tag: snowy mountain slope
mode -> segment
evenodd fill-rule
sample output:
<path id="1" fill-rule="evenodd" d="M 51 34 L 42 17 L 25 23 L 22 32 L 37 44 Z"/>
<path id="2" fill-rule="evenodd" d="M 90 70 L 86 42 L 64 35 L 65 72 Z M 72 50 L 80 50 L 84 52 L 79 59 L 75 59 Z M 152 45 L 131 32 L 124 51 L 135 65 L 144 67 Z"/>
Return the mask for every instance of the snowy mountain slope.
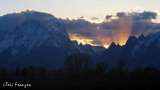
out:
<path id="1" fill-rule="evenodd" d="M 159 42 L 160 44 L 160 32 L 156 32 L 158 33 L 152 33 L 148 35 L 144 36 L 145 35 L 140 35 L 138 38 L 134 36 L 130 36 L 127 41 L 125 45 L 120 47 L 121 48 L 117 49 L 119 47 L 113 43 L 110 46 L 105 52 L 103 55 L 103 58 L 107 59 L 106 62 L 110 64 L 112 68 L 113 67 L 116 67 L 117 62 L 121 59 L 125 61 L 126 63 L 126 68 L 128 68 L 130 70 L 134 70 L 136 67 L 141 66 L 145 67 L 150 66 L 160 68 L 160 50 L 159 46 L 160 48 Z"/>
<path id="2" fill-rule="evenodd" d="M 55 22 L 50 21 L 48 22 L 44 25 L 39 25 L 41 24 L 37 21 L 35 21 L 27 19 L 28 20 L 25 20 L 19 28 L 16 28 L 19 30 L 16 30 L 10 34 L 6 33 L 3 38 L 5 39 L 0 42 L 0 52 L 4 52 L 2 51 L 10 47 L 12 47 L 12 53 L 15 54 L 15 51 L 21 47 L 22 45 L 24 48 L 25 53 L 29 53 L 31 51 L 29 50 L 35 49 L 42 45 L 55 47 L 60 48 L 61 48 L 71 51 L 69 52 L 73 52 L 74 47 L 64 27 L 59 24 Z"/>
<path id="3" fill-rule="evenodd" d="M 42 58 L 46 56 L 44 52 L 46 52 L 47 54 L 48 51 L 44 49 L 50 48 L 53 51 L 50 56 L 54 56 L 54 52 L 61 54 L 63 53 L 65 55 L 60 56 L 60 55 L 55 58 L 51 58 L 54 60 L 49 60 L 53 62 L 52 63 L 59 58 L 59 60 L 64 61 L 65 57 L 69 55 L 80 51 L 76 48 L 75 48 L 66 31 L 65 27 L 64 27 L 58 23 L 53 21 L 49 21 L 46 23 L 41 25 L 39 22 L 40 21 L 29 20 L 31 19 L 26 19 L 19 27 L 17 26 L 15 30 L 12 32 L 5 32 L 5 34 L 2 30 L 0 36 L 1 37 L 0 48 L 0 58 L 1 64 L 9 65 L 8 64 L 8 63 L 12 63 L 14 62 L 25 65 L 26 64 L 22 62 L 28 57 L 31 55 L 29 54 L 35 52 L 37 53 L 34 53 L 35 56 L 30 57 L 29 59 L 33 61 L 38 62 L 36 54 L 37 55 L 40 55 L 43 51 L 44 55 L 44 56 L 40 58 Z M 38 65 L 43 65 L 43 63 L 42 63 Z M 44 47 L 43 49 L 40 47 Z M 36 51 L 38 51 L 40 52 L 36 52 Z M 46 58 L 45 60 L 47 60 Z M 48 61 L 47 63 L 49 63 Z M 5 56 L 7 57 L 4 57 Z M 23 63 L 20 63 L 21 62 Z"/>
<path id="4" fill-rule="evenodd" d="M 43 24 L 40 24 L 39 21 L 35 21 L 31 19 L 26 19 L 21 25 L 16 27 L 14 31 L 10 32 L 5 32 L 1 31 L 0 36 L 0 62 L 1 66 L 6 66 L 6 67 L 10 66 L 14 67 L 19 66 L 23 67 L 25 66 L 34 65 L 45 66 L 51 68 L 57 68 L 61 66 L 63 66 L 64 61 L 67 56 L 74 53 L 80 52 L 91 55 L 93 57 L 99 57 L 102 52 L 104 51 L 103 47 L 99 47 L 100 48 L 98 51 L 98 47 L 92 47 L 91 45 L 78 45 L 76 46 L 70 39 L 65 27 L 58 23 L 53 21 L 49 21 Z"/>
<path id="5" fill-rule="evenodd" d="M 160 33 L 160 32 L 156 32 L 158 33 L 150 33 L 149 35 L 145 36 L 143 35 L 139 36 L 138 40 L 138 44 L 136 45 L 134 49 L 137 50 L 143 48 L 147 48 L 150 44 L 150 43 L 154 42 L 158 37 L 159 39 Z M 157 43 L 158 45 L 158 42 Z"/>

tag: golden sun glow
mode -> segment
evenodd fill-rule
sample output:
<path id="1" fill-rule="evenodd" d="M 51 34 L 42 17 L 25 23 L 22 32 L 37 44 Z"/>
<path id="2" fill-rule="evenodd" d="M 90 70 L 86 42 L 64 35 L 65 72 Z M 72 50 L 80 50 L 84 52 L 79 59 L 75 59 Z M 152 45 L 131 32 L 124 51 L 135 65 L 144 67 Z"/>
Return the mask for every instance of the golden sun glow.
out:
<path id="1" fill-rule="evenodd" d="M 88 39 L 72 39 L 70 40 L 75 40 L 79 43 L 78 44 L 82 43 L 83 45 L 86 44 L 92 44 L 90 43 L 94 40 Z"/>
<path id="2" fill-rule="evenodd" d="M 83 45 L 88 44 L 92 45 L 93 46 L 101 46 L 97 44 L 93 44 L 93 40 L 89 38 L 81 37 L 76 34 L 71 34 L 73 35 L 69 34 L 70 38 L 72 41 L 75 40 L 76 40 L 78 44 L 82 43 Z M 100 45 L 102 46 L 104 46 L 104 45 Z M 107 49 L 107 44 L 106 47 Z"/>
<path id="3" fill-rule="evenodd" d="M 108 48 L 110 46 L 108 45 L 104 45 L 105 48 Z"/>
<path id="4" fill-rule="evenodd" d="M 133 24 L 132 19 L 128 19 L 128 21 L 121 19 L 120 19 L 118 23 L 118 28 L 117 29 L 119 33 L 116 33 L 116 35 L 113 35 L 114 37 L 115 44 L 116 43 L 120 45 L 124 45 L 125 44 L 127 40 L 130 35 L 130 33 L 132 29 Z"/>
<path id="5" fill-rule="evenodd" d="M 81 36 L 80 36 L 75 33 L 76 34 L 69 34 L 71 40 L 75 40 L 79 43 L 78 44 L 82 43 L 83 45 L 85 44 L 89 44 L 95 46 L 105 46 L 103 47 L 108 48 L 111 43 L 114 42 L 117 44 L 122 45 L 120 46 L 125 45 L 126 42 L 128 38 L 131 34 L 132 29 L 133 25 L 133 20 L 131 18 L 127 18 L 127 20 L 125 19 L 119 19 L 115 17 L 114 19 L 116 20 L 117 19 L 116 23 L 117 21 L 116 28 L 115 26 L 111 27 L 111 30 L 108 30 L 107 33 L 109 33 L 110 36 L 108 37 L 106 36 L 106 32 L 103 32 L 103 29 L 102 32 L 98 32 L 98 30 L 101 28 L 97 27 L 96 30 L 97 30 L 95 34 L 95 36 L 91 37 L 87 37 L 89 38 Z M 138 34 L 142 34 L 140 33 L 144 32 L 144 30 L 143 29 L 146 29 L 144 28 L 143 27 L 142 30 L 140 30 L 137 35 L 134 36 L 139 36 Z M 94 40 L 95 42 L 94 38 L 95 39 L 99 41 L 100 43 L 98 44 L 94 44 Z M 145 34 L 150 32 L 152 30 L 147 31 L 149 32 L 145 31 L 145 32 Z"/>
<path id="6" fill-rule="evenodd" d="M 92 44 L 90 43 L 94 40 L 91 39 L 89 39 L 82 37 L 76 35 L 78 34 L 71 34 L 73 35 L 69 34 L 71 40 L 75 40 L 79 43 L 78 44 L 82 43 L 83 45 L 86 44 Z"/>
<path id="7" fill-rule="evenodd" d="M 116 44 L 123 45 L 125 44 L 128 37 L 127 38 L 125 37 L 119 37 L 119 39 L 116 38 L 119 36 L 114 36 L 113 39 L 114 37 L 114 41 L 110 41 L 110 39 L 106 38 L 100 36 L 98 37 L 101 42 L 101 44 L 97 45 L 99 44 L 93 44 L 93 39 L 92 38 L 88 38 L 80 36 L 79 36 L 76 34 L 69 34 L 70 38 L 72 41 L 75 40 L 76 40 L 79 45 L 80 43 L 84 45 L 87 44 L 89 44 L 93 46 L 103 46 L 107 49 L 112 42 L 115 42 Z"/>

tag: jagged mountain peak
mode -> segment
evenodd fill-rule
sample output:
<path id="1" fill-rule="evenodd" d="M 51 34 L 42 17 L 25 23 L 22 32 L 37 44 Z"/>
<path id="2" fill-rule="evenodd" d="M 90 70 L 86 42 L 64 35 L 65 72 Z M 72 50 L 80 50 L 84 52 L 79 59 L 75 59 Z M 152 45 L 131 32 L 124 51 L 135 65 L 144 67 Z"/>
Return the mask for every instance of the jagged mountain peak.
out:
<path id="1" fill-rule="evenodd" d="M 118 47 L 120 47 L 120 44 L 117 44 Z"/>
<path id="2" fill-rule="evenodd" d="M 131 46 L 136 44 L 137 42 L 137 37 L 135 36 L 129 36 L 129 37 L 125 45 L 131 45 Z"/>
<path id="3" fill-rule="evenodd" d="M 109 45 L 108 49 L 115 48 L 116 48 L 116 45 L 113 41 L 110 46 Z"/>
<path id="4" fill-rule="evenodd" d="M 129 36 L 128 40 L 134 40 L 138 38 L 135 36 Z"/>
<path id="5" fill-rule="evenodd" d="M 145 34 L 142 34 L 139 36 L 138 37 L 139 40 L 143 40 L 145 36 L 143 35 Z"/>

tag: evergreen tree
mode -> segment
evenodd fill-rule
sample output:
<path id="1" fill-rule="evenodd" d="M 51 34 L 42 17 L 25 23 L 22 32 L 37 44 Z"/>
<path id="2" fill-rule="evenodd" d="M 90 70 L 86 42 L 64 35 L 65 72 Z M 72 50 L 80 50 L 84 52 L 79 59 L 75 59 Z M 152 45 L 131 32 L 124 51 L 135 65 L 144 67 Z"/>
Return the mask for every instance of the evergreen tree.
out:
<path id="1" fill-rule="evenodd" d="M 19 67 L 17 67 L 16 70 L 16 74 L 15 74 L 17 78 L 19 75 Z"/>
<path id="2" fill-rule="evenodd" d="M 117 69 L 119 73 L 121 78 L 122 78 L 122 74 L 125 66 L 125 61 L 121 60 L 117 63 Z"/>
<path id="3" fill-rule="evenodd" d="M 98 64 L 97 62 L 96 73 L 96 77 L 101 77 L 99 78 L 103 79 L 105 70 L 106 70 L 107 67 L 108 69 L 108 64 L 104 62 L 99 62 Z"/>
<path id="4" fill-rule="evenodd" d="M 26 74 L 26 68 L 24 67 L 22 71 L 22 76 L 24 76 L 25 78 Z"/>
<path id="5" fill-rule="evenodd" d="M 0 73 L 1 76 L 7 76 L 8 74 L 8 72 L 6 68 L 1 68 Z"/>

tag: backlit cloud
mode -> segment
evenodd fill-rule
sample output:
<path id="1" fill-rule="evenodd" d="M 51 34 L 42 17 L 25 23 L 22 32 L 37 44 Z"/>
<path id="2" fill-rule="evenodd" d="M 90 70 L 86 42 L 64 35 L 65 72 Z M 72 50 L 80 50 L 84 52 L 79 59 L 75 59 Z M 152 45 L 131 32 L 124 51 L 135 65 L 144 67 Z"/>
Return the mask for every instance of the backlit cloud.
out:
<path id="1" fill-rule="evenodd" d="M 115 15 L 106 15 L 106 17 L 104 17 L 106 20 L 100 23 L 92 23 L 84 19 L 83 20 L 84 16 L 80 17 L 82 18 L 74 19 L 66 19 L 58 18 L 54 16 L 51 14 L 42 12 L 38 12 L 34 10 L 27 9 L 24 11 L 22 11 L 18 13 L 9 13 L 0 17 L 0 30 L 6 30 L 10 31 L 15 29 L 16 26 L 21 24 L 27 18 L 35 20 L 39 20 L 41 24 L 47 22 L 48 20 L 52 20 L 56 22 L 58 22 L 65 26 L 67 31 L 68 32 L 71 39 L 72 40 L 76 40 L 80 43 L 81 42 L 85 44 L 86 43 L 94 45 L 103 45 L 107 46 L 108 45 L 112 42 L 118 43 L 122 45 L 123 44 L 125 44 L 126 40 L 127 40 L 129 35 L 135 35 L 137 36 L 141 34 L 147 34 L 152 31 L 160 29 L 160 24 L 158 23 L 153 23 L 152 20 L 156 20 L 158 14 L 155 12 L 146 12 L 148 11 L 140 12 L 117 12 L 117 14 Z M 94 20 L 98 19 L 98 17 L 92 17 L 93 21 Z M 109 20 L 111 20 L 106 22 L 107 19 Z"/>
<path id="2" fill-rule="evenodd" d="M 111 15 L 107 15 L 106 18 L 107 20 L 111 18 L 113 16 Z"/>

